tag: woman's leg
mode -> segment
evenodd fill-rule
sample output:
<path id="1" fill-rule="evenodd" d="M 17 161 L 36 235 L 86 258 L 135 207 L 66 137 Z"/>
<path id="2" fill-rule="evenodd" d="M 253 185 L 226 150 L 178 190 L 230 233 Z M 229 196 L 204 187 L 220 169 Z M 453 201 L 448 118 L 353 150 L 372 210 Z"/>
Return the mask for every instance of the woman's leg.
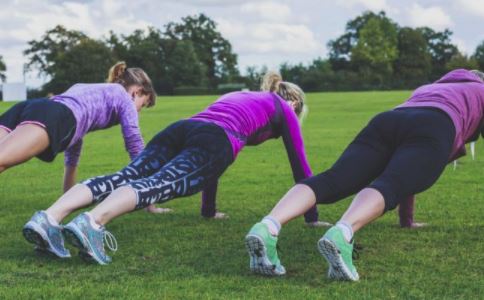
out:
<path id="1" fill-rule="evenodd" d="M 385 212 L 395 208 L 403 198 L 422 192 L 432 186 L 443 172 L 449 158 L 453 140 L 451 138 L 439 140 L 424 136 L 415 136 L 407 142 L 401 145 L 396 151 L 382 174 L 366 188 L 359 192 L 337 225 L 328 230 L 318 243 L 318 250 L 324 255 L 330 266 L 329 273 L 330 278 L 354 281 L 360 279 L 352 261 L 353 243 L 353 234 L 369 223 L 378 218 Z"/>
<path id="2" fill-rule="evenodd" d="M 114 192 L 105 200 L 90 212 L 94 219 L 99 224 L 104 225 L 119 216 L 128 212 L 146 207 L 151 204 L 165 202 L 174 198 L 192 195 L 202 190 L 204 186 L 214 178 L 218 178 L 227 167 L 219 165 L 219 161 L 224 161 L 224 158 L 217 159 L 212 157 L 210 153 L 200 148 L 191 148 L 183 151 L 169 162 L 164 165 L 158 172 L 147 178 L 130 182 L 125 186 L 118 189 Z"/>
<path id="3" fill-rule="evenodd" d="M 0 125 L 0 144 L 4 138 L 11 132 L 7 130 L 8 129 L 2 128 Z"/>
<path id="4" fill-rule="evenodd" d="M 366 186 L 383 171 L 391 156 L 391 149 L 382 142 L 373 128 L 369 126 L 363 130 L 345 150 L 340 157 L 332 167 L 326 171 L 315 176 L 302 181 L 291 189 L 286 194 L 273 209 L 269 215 L 283 225 L 289 221 L 303 214 L 316 203 L 323 204 L 333 203 L 349 196 L 357 192 Z"/>
<path id="5" fill-rule="evenodd" d="M 125 185 L 129 182 L 150 176 L 160 169 L 169 157 L 174 156 L 168 147 L 162 147 L 158 145 L 152 144 L 146 147 L 129 165 L 114 174 L 96 177 L 87 180 L 80 184 L 75 185 L 50 207 L 46 210 L 47 214 L 53 218 L 58 222 L 62 221 L 69 214 L 76 210 L 90 205 L 94 202 L 101 202 L 119 187 Z"/>
<path id="6" fill-rule="evenodd" d="M 332 203 L 351 195 L 367 185 L 382 172 L 391 155 L 391 151 L 379 138 L 378 133 L 373 126 L 369 124 L 355 139 L 347 148 L 333 166 L 328 170 L 318 175 L 305 180 L 291 188 L 273 209 L 261 222 L 254 225 L 246 237 L 246 245 L 250 258 L 250 267 L 253 272 L 268 275 L 285 275 L 285 269 L 281 264 L 276 250 L 277 238 L 281 225 L 303 214 L 316 203 Z"/>
<path id="7" fill-rule="evenodd" d="M 0 173 L 11 167 L 24 162 L 41 153 L 49 146 L 49 138 L 46 130 L 40 126 L 32 124 L 26 124 L 19 126 L 9 134 L 2 139 L 0 143 Z"/>

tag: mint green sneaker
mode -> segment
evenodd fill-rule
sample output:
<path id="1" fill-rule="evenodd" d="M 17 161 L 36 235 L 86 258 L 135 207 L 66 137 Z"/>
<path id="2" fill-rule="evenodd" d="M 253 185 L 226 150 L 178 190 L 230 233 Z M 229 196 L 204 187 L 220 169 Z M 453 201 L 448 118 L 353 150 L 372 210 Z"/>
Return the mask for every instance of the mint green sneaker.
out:
<path id="1" fill-rule="evenodd" d="M 276 247 L 278 238 L 271 235 L 266 225 L 262 223 L 256 223 L 245 237 L 245 244 L 250 257 L 250 268 L 252 272 L 272 276 L 280 276 L 286 273 L 285 269 L 281 264 L 278 256 Z"/>
<path id="2" fill-rule="evenodd" d="M 349 243 L 346 241 L 340 228 L 332 226 L 318 242 L 318 249 L 328 262 L 329 266 L 328 277 L 339 280 L 355 281 L 359 281 L 359 276 L 355 267 L 352 262 L 353 242 Z"/>

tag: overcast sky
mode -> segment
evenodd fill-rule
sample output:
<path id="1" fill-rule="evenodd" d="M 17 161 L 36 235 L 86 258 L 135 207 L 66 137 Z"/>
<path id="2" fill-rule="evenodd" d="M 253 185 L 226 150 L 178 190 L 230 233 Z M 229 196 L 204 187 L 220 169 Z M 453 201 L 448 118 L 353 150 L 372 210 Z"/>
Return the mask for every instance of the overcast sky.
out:
<path id="1" fill-rule="evenodd" d="M 179 21 L 182 16 L 204 13 L 216 21 L 223 36 L 231 42 L 238 57 L 239 66 L 242 71 L 249 65 L 266 65 L 271 68 L 275 68 L 283 62 L 297 63 L 302 62 L 306 63 L 319 56 L 326 57 L 328 51 L 325 44 L 343 33 L 347 21 L 367 10 L 385 10 L 387 15 L 402 26 L 427 26 L 437 30 L 448 28 L 454 32 L 453 41 L 465 53 L 472 54 L 478 44 L 484 40 L 484 0 L 299 0 L 152 0 L 90 0 L 84 1 L 38 0 L 0 0 L 0 53 L 7 65 L 8 82 L 23 81 L 22 66 L 26 61 L 22 54 L 29 40 L 38 39 L 48 30 L 59 24 L 71 29 L 79 30 L 94 38 L 101 38 L 111 30 L 117 33 L 130 33 L 134 30 L 151 26 L 161 28 L 170 21 Z M 43 81 L 33 76 L 27 76 L 27 85 L 32 87 L 39 86 Z"/>

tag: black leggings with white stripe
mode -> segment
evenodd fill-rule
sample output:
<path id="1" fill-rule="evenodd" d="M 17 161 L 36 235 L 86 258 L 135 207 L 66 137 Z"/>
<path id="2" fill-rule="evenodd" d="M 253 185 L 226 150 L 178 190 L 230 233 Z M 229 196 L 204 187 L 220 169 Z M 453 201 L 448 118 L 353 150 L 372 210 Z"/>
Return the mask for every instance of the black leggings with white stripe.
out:
<path id="1" fill-rule="evenodd" d="M 442 111 L 432 108 L 402 108 L 382 113 L 374 117 L 369 123 L 357 136 L 331 168 L 320 174 L 300 182 L 307 185 L 315 192 L 318 203 L 332 203 L 343 199 L 367 187 L 375 188 L 383 195 L 385 202 L 385 211 L 393 209 L 402 201 L 409 196 L 414 195 L 431 187 L 441 175 L 451 155 L 455 134 L 455 128 L 450 118 Z"/>
<path id="2" fill-rule="evenodd" d="M 223 129 L 213 124 L 199 121 L 187 120 L 182 120 L 171 125 L 159 133 L 151 140 L 143 151 L 127 166 L 120 171 L 114 174 L 92 178 L 83 182 L 91 191 L 93 195 L 94 202 L 99 202 L 105 199 L 115 189 L 122 186 L 131 186 L 137 195 L 136 209 L 142 208 L 155 203 L 162 203 L 177 197 L 188 196 L 199 192 L 207 185 L 216 181 L 233 161 L 232 147 Z"/>

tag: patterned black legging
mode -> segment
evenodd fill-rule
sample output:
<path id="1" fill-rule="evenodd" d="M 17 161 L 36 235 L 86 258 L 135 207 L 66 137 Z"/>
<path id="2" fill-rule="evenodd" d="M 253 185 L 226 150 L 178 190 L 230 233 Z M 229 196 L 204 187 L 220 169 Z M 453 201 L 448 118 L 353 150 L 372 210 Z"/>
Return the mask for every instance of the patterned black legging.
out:
<path id="1" fill-rule="evenodd" d="M 223 129 L 210 123 L 188 120 L 182 120 L 171 125 L 159 133 L 150 141 L 145 149 L 127 166 L 114 174 L 92 178 L 83 182 L 92 192 L 94 202 L 101 202 L 115 189 L 122 186 L 131 186 L 137 195 L 136 208 L 142 208 L 154 203 L 162 203 L 177 197 L 187 196 L 197 193 L 209 184 L 216 181 L 233 161 L 232 154 L 232 148 Z"/>

